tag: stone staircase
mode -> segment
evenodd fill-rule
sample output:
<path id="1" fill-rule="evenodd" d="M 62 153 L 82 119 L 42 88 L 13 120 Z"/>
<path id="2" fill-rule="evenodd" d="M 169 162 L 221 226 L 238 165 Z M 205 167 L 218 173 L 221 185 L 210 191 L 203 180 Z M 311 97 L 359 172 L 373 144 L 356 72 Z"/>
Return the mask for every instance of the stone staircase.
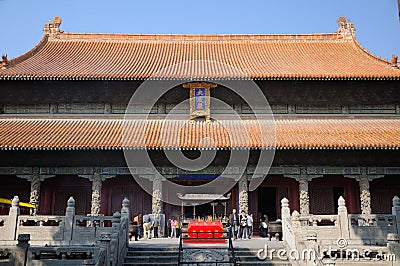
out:
<path id="1" fill-rule="evenodd" d="M 286 260 L 279 259 L 276 252 L 268 253 L 272 250 L 269 246 L 267 250 L 267 255 L 265 259 L 258 258 L 258 254 L 259 248 L 254 248 L 237 247 L 235 250 L 235 256 L 237 259 L 237 265 L 240 266 L 255 265 L 253 266 L 262 265 L 273 265 L 290 266 L 294 264 Z M 277 241 L 273 248 L 276 250 L 285 248 L 283 242 L 278 242 L 282 245 L 276 246 Z M 261 256 L 265 255 L 263 252 Z"/>
<path id="2" fill-rule="evenodd" d="M 131 247 L 129 248 L 125 257 L 124 264 L 126 266 L 134 266 L 145 265 L 150 266 L 165 265 L 169 265 L 173 266 L 178 265 L 178 246 L 166 247 L 139 246 L 135 247 Z"/>
<path id="3" fill-rule="evenodd" d="M 165 246 L 161 247 L 156 245 L 152 246 L 150 245 L 140 246 L 130 247 L 125 257 L 124 264 L 126 266 L 134 266 L 145 265 L 149 266 L 166 265 L 178 265 L 178 246 Z M 202 247 L 196 246 L 198 247 L 184 247 L 183 260 L 184 262 L 192 261 L 190 262 L 197 261 L 206 263 L 207 260 L 217 260 L 224 262 L 218 265 L 222 266 L 229 265 L 234 265 L 229 263 L 231 257 L 226 247 L 207 247 L 209 246 Z M 256 265 L 292 265 L 291 262 L 279 260 L 276 253 L 272 255 L 272 261 L 269 256 L 264 260 L 260 260 L 257 256 L 258 249 L 254 248 L 236 247 L 235 250 L 235 255 L 237 259 L 237 265 Z"/>

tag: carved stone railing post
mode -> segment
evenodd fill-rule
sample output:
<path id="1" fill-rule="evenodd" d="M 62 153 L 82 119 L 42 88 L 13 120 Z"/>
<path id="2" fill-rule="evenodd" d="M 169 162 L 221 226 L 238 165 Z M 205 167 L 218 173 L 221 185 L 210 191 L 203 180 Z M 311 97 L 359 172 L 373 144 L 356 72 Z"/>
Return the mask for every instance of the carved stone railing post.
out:
<path id="1" fill-rule="evenodd" d="M 300 215 L 298 211 L 294 210 L 296 211 L 293 211 L 292 216 L 292 221 L 293 229 L 297 231 L 298 230 L 300 229 L 301 225 L 300 219 Z"/>
<path id="2" fill-rule="evenodd" d="M 19 198 L 18 196 L 14 196 L 13 201 L 12 199 L 12 204 L 9 211 L 9 216 L 6 224 L 5 225 L 7 229 L 6 231 L 6 235 L 4 236 L 4 240 L 16 240 L 16 235 L 18 223 L 18 216 L 20 215 Z"/>
<path id="3" fill-rule="evenodd" d="M 349 221 L 347 209 L 344 198 L 341 195 L 338 200 L 338 216 L 340 228 L 341 236 L 341 238 L 348 239 L 349 239 L 350 235 Z"/>
<path id="4" fill-rule="evenodd" d="M 160 176 L 155 176 L 151 178 L 151 179 L 153 183 L 152 194 L 152 214 L 155 216 L 160 214 L 163 212 L 162 205 L 162 193 L 163 187 L 162 189 L 163 184 L 163 182 L 162 184 L 163 178 Z"/>
<path id="5" fill-rule="evenodd" d="M 67 206 L 65 214 L 64 234 L 63 238 L 63 242 L 69 245 L 73 237 L 74 218 L 75 214 L 75 201 L 73 197 L 70 197 L 67 203 Z"/>
<path id="6" fill-rule="evenodd" d="M 100 240 L 98 241 L 98 245 L 100 249 L 102 249 L 106 250 L 106 262 L 109 263 L 110 259 L 110 249 L 111 235 L 109 234 L 103 234 L 100 236 Z"/>
<path id="7" fill-rule="evenodd" d="M 126 196 L 122 202 L 121 215 L 122 218 L 127 218 L 129 222 L 130 216 L 130 202 Z"/>
<path id="8" fill-rule="evenodd" d="M 127 223 L 129 227 L 130 215 L 130 202 L 126 196 L 122 202 L 121 215 L 121 223 L 125 218 Z M 130 229 L 126 230 L 126 238 L 125 236 L 126 241 L 126 245 L 128 248 L 129 244 L 129 230 Z"/>
<path id="9" fill-rule="evenodd" d="M 112 229 L 111 240 L 110 245 L 111 243 L 110 256 L 110 265 L 116 265 L 118 264 L 119 240 L 119 235 L 121 220 L 121 215 L 118 211 L 113 214 L 112 223 Z"/>
<path id="10" fill-rule="evenodd" d="M 393 199 L 392 214 L 392 215 L 396 217 L 397 227 L 397 232 L 399 236 L 400 234 L 400 199 L 396 194 Z"/>
<path id="11" fill-rule="evenodd" d="M 287 198 L 283 198 L 281 201 L 281 207 L 282 225 L 282 240 L 286 241 L 287 232 L 287 228 L 286 223 L 291 219 L 290 216 L 290 212 L 289 201 Z"/>
<path id="12" fill-rule="evenodd" d="M 247 175 L 245 174 L 243 174 L 241 178 L 240 178 L 238 182 L 239 194 L 239 205 L 240 211 L 244 211 L 246 214 L 248 211 L 248 182 Z"/>
<path id="13" fill-rule="evenodd" d="M 30 245 L 29 243 L 30 239 L 30 234 L 19 234 L 17 238 L 18 244 L 17 242 L 15 253 L 14 255 L 15 259 L 14 265 L 17 266 L 22 266 L 26 265 L 26 261 L 27 257 L 28 249 Z"/>
<path id="14" fill-rule="evenodd" d="M 35 208 L 31 210 L 31 215 L 35 215 L 39 213 L 40 198 L 40 192 L 41 182 L 48 178 L 55 177 L 55 175 L 42 175 L 40 174 L 40 170 L 37 166 L 32 169 L 32 174 L 30 175 L 17 175 L 17 177 L 26 179 L 31 182 L 30 199 L 30 204 L 34 205 L 36 207 Z"/>

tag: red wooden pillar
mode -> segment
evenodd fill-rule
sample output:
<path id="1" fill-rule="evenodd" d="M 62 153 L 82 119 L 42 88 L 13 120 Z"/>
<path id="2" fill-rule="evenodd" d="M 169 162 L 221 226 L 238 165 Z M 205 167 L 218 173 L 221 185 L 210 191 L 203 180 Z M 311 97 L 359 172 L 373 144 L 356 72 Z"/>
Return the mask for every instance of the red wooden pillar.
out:
<path id="1" fill-rule="evenodd" d="M 346 201 L 346 205 L 348 210 L 348 213 L 360 213 L 360 195 L 358 182 L 354 179 L 350 178 L 345 178 L 344 186 L 344 190 L 345 194 L 344 196 Z"/>
<path id="2" fill-rule="evenodd" d="M 57 176 L 53 178 L 47 179 L 42 182 L 41 185 L 40 201 L 39 214 L 43 214 L 48 215 L 52 214 L 53 208 L 55 189 L 55 184 Z"/>
<path id="3" fill-rule="evenodd" d="M 299 190 L 299 183 L 294 179 L 290 179 L 289 182 L 289 203 L 290 211 L 292 212 L 295 210 L 300 211 L 300 207 Z"/>

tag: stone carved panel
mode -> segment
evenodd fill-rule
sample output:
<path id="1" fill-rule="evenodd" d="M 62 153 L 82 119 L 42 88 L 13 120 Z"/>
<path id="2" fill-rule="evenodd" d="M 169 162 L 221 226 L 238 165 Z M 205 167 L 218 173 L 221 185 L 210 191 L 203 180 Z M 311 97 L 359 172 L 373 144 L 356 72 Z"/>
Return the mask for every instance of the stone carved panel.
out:
<path id="1" fill-rule="evenodd" d="M 216 261 L 221 262 L 217 265 L 231 265 L 231 263 L 229 263 L 229 256 L 226 250 L 216 249 L 186 249 L 184 253 L 183 254 L 183 261 L 192 263 L 197 262 L 201 263 L 201 265 L 215 265 Z M 222 262 L 227 262 L 225 263 Z"/>

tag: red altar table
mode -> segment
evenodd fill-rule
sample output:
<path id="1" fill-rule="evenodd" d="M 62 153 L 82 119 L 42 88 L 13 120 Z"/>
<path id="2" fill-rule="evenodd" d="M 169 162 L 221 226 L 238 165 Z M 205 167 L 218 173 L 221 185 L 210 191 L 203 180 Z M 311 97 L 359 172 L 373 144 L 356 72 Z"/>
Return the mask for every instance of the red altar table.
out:
<path id="1" fill-rule="evenodd" d="M 192 221 L 194 222 L 189 222 L 188 227 L 188 237 L 184 239 L 184 243 L 224 243 L 227 241 L 224 237 L 223 228 L 223 224 L 220 222 L 200 222 Z"/>

